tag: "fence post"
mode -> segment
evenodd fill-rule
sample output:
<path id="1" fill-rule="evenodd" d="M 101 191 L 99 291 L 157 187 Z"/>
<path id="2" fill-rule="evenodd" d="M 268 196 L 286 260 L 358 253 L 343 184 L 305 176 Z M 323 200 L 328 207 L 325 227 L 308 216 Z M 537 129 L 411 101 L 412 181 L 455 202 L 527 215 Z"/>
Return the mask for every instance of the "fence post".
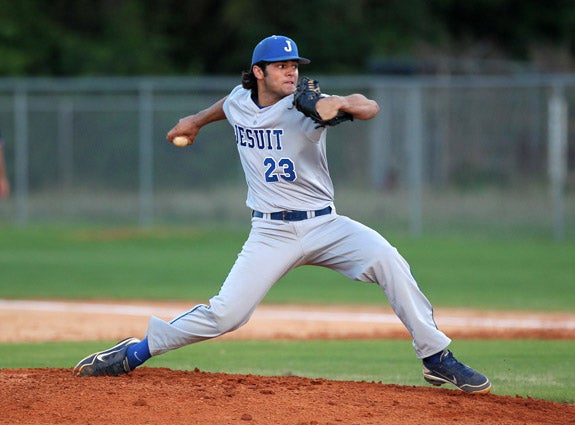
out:
<path id="1" fill-rule="evenodd" d="M 152 222 L 153 218 L 153 114 L 153 89 L 150 84 L 143 82 L 139 89 L 139 157 L 139 222 L 141 226 L 147 226 Z"/>
<path id="2" fill-rule="evenodd" d="M 423 125 L 422 92 L 422 88 L 414 85 L 408 88 L 407 99 L 407 110 L 405 116 L 405 126 L 408 172 L 409 210 L 409 232 L 412 237 L 420 237 L 422 233 L 422 180 L 423 176 L 422 169 Z"/>
<path id="3" fill-rule="evenodd" d="M 374 90 L 373 98 L 380 104 L 381 111 L 371 122 L 369 133 L 370 173 L 370 177 L 372 188 L 380 189 L 385 188 L 388 171 L 390 156 L 389 152 L 391 140 L 390 131 L 390 108 L 387 107 L 389 101 L 385 95 L 385 91 L 382 87 L 376 86 Z"/>
<path id="4" fill-rule="evenodd" d="M 554 237 L 557 242 L 565 237 L 564 200 L 565 183 L 567 170 L 567 133 L 568 129 L 567 110 L 567 104 L 564 95 L 564 90 L 562 86 L 555 85 L 552 89 L 548 109 L 549 117 L 548 138 L 548 169 L 550 181 L 550 189 L 553 208 L 554 224 Z"/>
<path id="5" fill-rule="evenodd" d="M 28 149 L 28 94 L 26 88 L 22 87 L 17 87 L 14 93 L 14 112 L 15 140 L 15 220 L 17 225 L 24 226 L 28 224 L 29 180 L 28 181 L 29 172 Z"/>
<path id="6" fill-rule="evenodd" d="M 58 137 L 58 175 L 63 187 L 67 189 L 72 188 L 74 163 L 74 142 L 73 138 L 74 130 L 73 118 L 74 112 L 74 105 L 72 99 L 66 98 L 58 102 L 58 129 L 57 133 Z"/>

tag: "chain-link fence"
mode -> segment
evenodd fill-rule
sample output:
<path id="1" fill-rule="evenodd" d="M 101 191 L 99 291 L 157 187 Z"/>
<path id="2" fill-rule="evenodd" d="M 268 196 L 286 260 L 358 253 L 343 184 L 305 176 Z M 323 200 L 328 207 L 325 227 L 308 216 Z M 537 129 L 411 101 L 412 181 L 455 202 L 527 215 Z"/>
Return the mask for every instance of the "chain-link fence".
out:
<path id="1" fill-rule="evenodd" d="M 368 76 L 342 77 L 318 77 L 325 92 L 336 94 L 360 92 L 378 101 L 382 111 L 373 121 L 346 123 L 328 131 L 328 156 L 335 185 L 337 210 L 372 224 L 414 234 L 449 231 L 489 232 L 530 232 L 560 239 L 570 235 L 575 223 L 575 208 L 573 200 L 575 129 L 575 76 L 389 78 Z M 10 224 L 63 221 L 136 224 L 192 224 L 222 220 L 248 222 L 249 214 L 245 206 L 245 182 L 236 151 L 232 128 L 224 121 L 205 127 L 193 147 L 178 149 L 165 141 L 165 134 L 180 118 L 206 107 L 227 94 L 240 78 L 7 79 L 0 79 L 0 128 L 6 141 L 4 149 L 12 188 L 11 198 L 0 202 L 0 221 Z"/>

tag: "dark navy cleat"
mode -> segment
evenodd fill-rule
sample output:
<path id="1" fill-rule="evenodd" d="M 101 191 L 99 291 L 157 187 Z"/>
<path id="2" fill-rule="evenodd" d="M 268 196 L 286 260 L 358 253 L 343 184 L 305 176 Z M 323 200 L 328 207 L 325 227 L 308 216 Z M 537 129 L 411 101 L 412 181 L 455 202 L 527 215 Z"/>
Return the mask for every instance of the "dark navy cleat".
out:
<path id="1" fill-rule="evenodd" d="M 423 361 L 423 371 L 424 379 L 432 385 L 439 386 L 445 383 L 451 383 L 461 390 L 469 393 L 486 394 L 490 392 L 491 388 L 491 383 L 487 377 L 458 361 L 449 350 L 445 349 L 441 354 L 438 360 L 434 361 L 426 360 Z"/>
<path id="2" fill-rule="evenodd" d="M 140 340 L 133 338 L 128 338 L 121 341 L 114 346 L 106 350 L 94 353 L 81 360 L 75 367 L 73 372 L 75 376 L 83 377 L 84 376 L 115 376 L 131 372 L 126 354 L 127 349 L 130 345 L 137 344 Z"/>

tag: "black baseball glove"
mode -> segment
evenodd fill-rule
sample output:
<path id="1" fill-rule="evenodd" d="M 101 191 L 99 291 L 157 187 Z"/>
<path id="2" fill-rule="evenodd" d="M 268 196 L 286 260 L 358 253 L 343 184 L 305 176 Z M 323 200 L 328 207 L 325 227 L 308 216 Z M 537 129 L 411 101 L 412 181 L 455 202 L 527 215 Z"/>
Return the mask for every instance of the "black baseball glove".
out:
<path id="1" fill-rule="evenodd" d="M 318 81 L 310 79 L 307 77 L 302 77 L 299 81 L 294 95 L 294 99 L 293 103 L 298 111 L 302 112 L 306 116 L 310 118 L 319 125 L 317 127 L 334 126 L 346 121 L 353 121 L 353 116 L 346 112 L 341 112 L 336 116 L 328 120 L 322 119 L 316 109 L 316 103 L 322 96 Z"/>

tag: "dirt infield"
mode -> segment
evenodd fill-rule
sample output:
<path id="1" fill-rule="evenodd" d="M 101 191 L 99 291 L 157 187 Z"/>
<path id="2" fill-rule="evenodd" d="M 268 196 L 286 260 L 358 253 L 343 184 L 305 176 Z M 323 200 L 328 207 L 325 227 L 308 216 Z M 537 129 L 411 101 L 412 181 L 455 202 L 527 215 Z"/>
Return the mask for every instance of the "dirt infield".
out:
<path id="1" fill-rule="evenodd" d="M 294 377 L 270 377 L 185 371 L 142 367 L 126 377 L 74 378 L 70 369 L 0 369 L 0 424 L 179 424 L 314 425 L 471 424 L 575 424 L 575 406 L 527 398 L 490 395 L 472 396 L 456 390 L 388 385 L 374 382 L 346 382 Z M 189 303 L 91 303 L 10 301 L 0 300 L 0 341 L 107 340 L 143 335 L 150 313 L 167 319 L 190 307 Z M 391 312 L 385 308 L 365 307 L 264 306 L 259 308 L 251 321 L 244 328 L 222 338 L 268 339 L 275 338 L 408 338 L 406 332 Z M 505 314 L 456 310 L 439 310 L 436 314 L 438 325 L 455 338 L 493 337 L 500 338 L 552 338 L 575 339 L 575 314 Z"/>

